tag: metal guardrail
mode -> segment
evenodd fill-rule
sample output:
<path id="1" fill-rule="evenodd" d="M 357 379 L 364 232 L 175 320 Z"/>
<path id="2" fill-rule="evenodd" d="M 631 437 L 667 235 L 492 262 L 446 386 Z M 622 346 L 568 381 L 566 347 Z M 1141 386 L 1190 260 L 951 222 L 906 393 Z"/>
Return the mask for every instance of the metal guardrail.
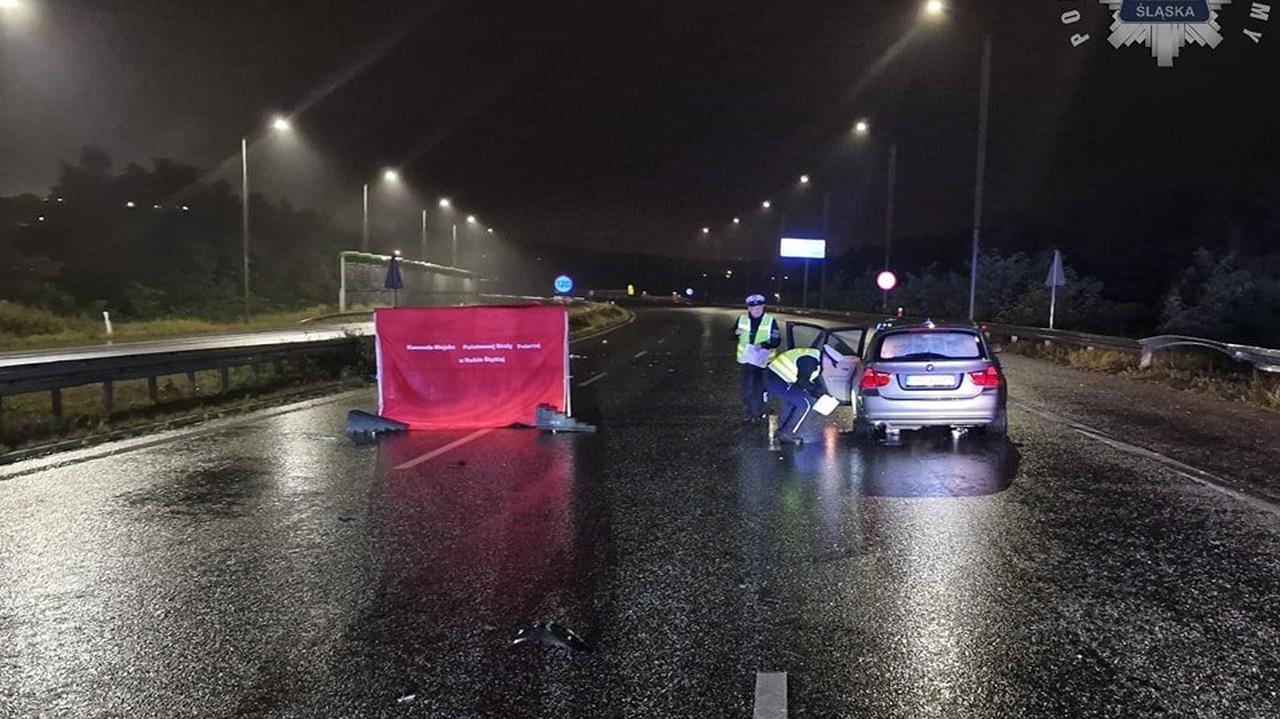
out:
<path id="1" fill-rule="evenodd" d="M 1219 352 L 1237 361 L 1251 363 L 1259 372 L 1280 373 L 1280 350 L 1221 342 L 1209 339 L 1175 335 L 1161 335 L 1147 338 L 1137 339 L 1051 329 L 993 323 L 979 323 L 991 333 L 1016 339 L 1034 339 L 1089 348 L 1101 348 L 1140 353 L 1140 368 L 1145 369 L 1152 365 L 1154 352 L 1180 348 L 1208 349 Z M 809 316 L 820 316 L 871 322 L 886 318 L 882 314 L 847 311 L 819 310 L 789 307 L 775 307 L 776 311 Z M 908 321 L 925 319 L 920 317 L 903 317 Z"/>
<path id="2" fill-rule="evenodd" d="M 155 342 L 50 350 L 44 354 L 14 353 L 0 356 L 0 397 L 47 391 L 51 393 L 51 410 L 55 417 L 62 417 L 62 389 L 101 383 L 104 408 L 109 415 L 114 410 L 114 382 L 147 378 L 151 401 L 158 401 L 158 377 L 185 374 L 194 393 L 196 386 L 196 371 L 221 370 L 221 389 L 228 389 L 230 368 L 244 366 L 258 368 L 265 364 L 347 353 L 357 349 L 362 338 L 372 334 L 371 326 L 348 326 L 327 331 L 301 330 L 282 332 L 278 331 Z"/>
<path id="3" fill-rule="evenodd" d="M 1025 338 L 1051 341 L 1085 347 L 1093 347 L 1135 352 L 1140 351 L 1140 341 L 1135 339 L 1087 333 L 991 323 L 982 323 L 990 333 L 1021 339 Z"/>
<path id="4" fill-rule="evenodd" d="M 1280 374 L 1280 350 L 1240 345 L 1193 337 L 1174 335 L 1161 335 L 1139 340 L 1142 352 L 1142 366 L 1150 366 L 1152 353 L 1161 350 L 1182 347 L 1192 347 L 1215 350 L 1241 362 L 1248 362 L 1261 371 Z"/>
<path id="5" fill-rule="evenodd" d="M 159 400 L 157 377 L 186 374 L 192 393 L 196 391 L 196 371 L 221 370 L 221 388 L 224 392 L 229 386 L 229 370 L 234 367 L 251 366 L 256 370 L 264 364 L 350 352 L 358 347 L 362 339 L 373 335 L 373 322 L 354 323 L 325 327 L 304 323 L 297 329 L 221 335 L 211 335 L 144 342 L 0 353 L 0 397 L 50 391 L 52 412 L 55 417 L 62 418 L 62 392 L 65 388 L 101 384 L 104 409 L 108 415 L 114 410 L 116 381 L 147 379 L 150 399 L 153 403 Z M 483 295 L 478 298 L 485 303 L 554 302 L 568 304 L 583 302 L 578 298 L 553 298 L 506 295 Z M 332 314 L 324 319 L 369 317 L 370 312 Z M 0 421 L 4 409 L 0 403 Z"/>

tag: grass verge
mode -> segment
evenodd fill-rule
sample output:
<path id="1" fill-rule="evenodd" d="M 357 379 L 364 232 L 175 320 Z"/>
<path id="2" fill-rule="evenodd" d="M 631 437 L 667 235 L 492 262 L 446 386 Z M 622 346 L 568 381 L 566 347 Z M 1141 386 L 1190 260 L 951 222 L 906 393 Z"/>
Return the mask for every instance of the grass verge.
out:
<path id="1" fill-rule="evenodd" d="M 0 301 L 0 350 L 25 350 L 99 344 L 106 342 L 131 342 L 187 336 L 278 329 L 296 327 L 302 320 L 336 312 L 336 307 L 320 305 L 292 311 L 263 313 L 252 316 L 247 322 L 242 320 L 221 322 L 202 319 L 186 318 L 114 323 L 112 336 L 107 337 L 104 323 L 82 318 L 68 318 Z"/>
<path id="2" fill-rule="evenodd" d="M 1151 369 L 1139 369 L 1139 356 L 1135 353 L 1081 348 L 1062 345 L 1046 345 L 1032 341 L 1002 344 L 1007 351 L 1080 369 L 1117 375 L 1139 381 L 1208 394 L 1232 401 L 1240 401 L 1280 412 L 1280 378 L 1264 372 L 1255 372 L 1250 364 L 1236 362 L 1215 353 L 1189 351 L 1156 353 Z"/>

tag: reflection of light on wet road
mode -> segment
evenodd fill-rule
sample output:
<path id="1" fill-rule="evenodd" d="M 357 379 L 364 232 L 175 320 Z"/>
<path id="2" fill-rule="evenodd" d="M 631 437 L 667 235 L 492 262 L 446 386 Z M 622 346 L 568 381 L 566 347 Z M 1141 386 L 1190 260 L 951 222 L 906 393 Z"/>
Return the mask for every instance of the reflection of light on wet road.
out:
<path id="1" fill-rule="evenodd" d="M 982 541 L 984 526 L 978 520 L 982 513 L 975 505 L 963 506 L 960 500 L 911 504 L 898 514 L 905 523 L 923 525 L 905 533 L 905 559 L 899 563 L 905 576 L 898 585 L 897 610 L 902 622 L 901 636 L 905 644 L 906 663 L 903 668 L 907 684 L 930 689 L 906 694 L 922 702 L 911 715 L 917 716 L 945 716 L 945 710 L 951 708 L 958 682 L 972 674 L 972 654 L 965 652 L 965 645 L 971 643 L 974 626 L 965 611 L 966 595 L 975 572 L 981 572 L 984 564 Z"/>
<path id="2" fill-rule="evenodd" d="M 388 439 L 381 448 L 383 467 L 394 467 L 374 501 L 393 529 L 393 540 L 402 550 L 391 554 L 391 572 L 403 593 L 434 604 L 443 599 L 475 604 L 468 610 L 485 614 L 504 606 L 520 617 L 542 598 L 565 591 L 575 578 L 571 570 L 575 557 L 573 546 L 574 437 L 545 435 L 529 430 L 486 430 L 483 441 L 424 464 L 403 458 L 424 456 L 421 451 L 441 441 L 430 433 L 412 433 Z M 494 612 L 503 622 L 513 618 Z"/>
<path id="3" fill-rule="evenodd" d="M 911 497 L 953 497 L 991 495 L 1007 489 L 1013 481 L 1020 459 L 1017 449 L 1006 439 L 966 438 L 955 440 L 948 434 L 918 433 L 904 438 L 900 446 L 888 446 L 881 444 L 860 444 L 854 461 L 861 465 L 859 474 L 864 494 L 876 496 Z"/>

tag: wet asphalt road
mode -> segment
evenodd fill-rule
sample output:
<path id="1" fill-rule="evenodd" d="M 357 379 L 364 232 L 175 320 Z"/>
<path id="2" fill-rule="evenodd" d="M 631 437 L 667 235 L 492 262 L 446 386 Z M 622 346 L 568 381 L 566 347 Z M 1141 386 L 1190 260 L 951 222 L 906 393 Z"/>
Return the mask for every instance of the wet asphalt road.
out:
<path id="1" fill-rule="evenodd" d="M 1013 405 L 1010 442 L 910 434 L 902 447 L 860 444 L 830 427 L 821 442 L 799 448 L 771 446 L 765 427 L 734 425 L 739 410 L 727 311 L 647 310 L 630 327 L 573 346 L 577 413 L 600 423 L 596 435 L 544 435 L 531 431 L 417 433 L 358 447 L 341 434 L 347 408 L 372 408 L 372 392 L 355 393 L 188 431 L 0 468 L 0 717 L 751 717 L 756 672 L 787 671 L 791 717 L 1275 717 L 1280 711 L 1280 516 L 1188 480 L 1159 462 L 1107 446 Z M 559 620 L 594 646 L 589 654 L 541 645 L 508 646 L 521 627 L 538 620 Z M 424 461 L 421 457 L 468 436 L 470 440 Z"/>

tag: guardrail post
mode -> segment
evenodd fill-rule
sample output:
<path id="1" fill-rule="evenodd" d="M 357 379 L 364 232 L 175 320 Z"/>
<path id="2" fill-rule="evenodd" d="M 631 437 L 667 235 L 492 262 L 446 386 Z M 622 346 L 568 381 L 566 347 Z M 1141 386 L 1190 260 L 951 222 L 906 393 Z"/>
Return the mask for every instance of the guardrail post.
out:
<path id="1" fill-rule="evenodd" d="M 153 404 L 158 403 L 158 393 L 157 378 L 153 376 L 147 378 L 149 399 Z"/>
<path id="2" fill-rule="evenodd" d="M 1153 365 L 1153 355 L 1152 351 L 1144 348 L 1141 353 L 1139 367 L 1139 369 L 1144 370 L 1150 369 Z"/>
<path id="3" fill-rule="evenodd" d="M 62 393 L 60 388 L 51 389 L 51 398 L 52 412 L 55 418 L 60 421 L 63 417 L 63 412 Z"/>
<path id="4" fill-rule="evenodd" d="M 104 412 L 105 410 L 105 418 L 109 418 L 114 413 L 114 393 L 113 382 L 110 380 L 105 380 L 102 385 Z"/>
<path id="5" fill-rule="evenodd" d="M 192 396 L 196 395 L 199 389 L 197 384 L 195 372 L 187 372 L 186 375 L 188 380 L 190 392 Z"/>
<path id="6" fill-rule="evenodd" d="M 220 391 L 223 393 L 227 393 L 230 388 L 230 367 L 222 367 L 220 370 Z"/>

